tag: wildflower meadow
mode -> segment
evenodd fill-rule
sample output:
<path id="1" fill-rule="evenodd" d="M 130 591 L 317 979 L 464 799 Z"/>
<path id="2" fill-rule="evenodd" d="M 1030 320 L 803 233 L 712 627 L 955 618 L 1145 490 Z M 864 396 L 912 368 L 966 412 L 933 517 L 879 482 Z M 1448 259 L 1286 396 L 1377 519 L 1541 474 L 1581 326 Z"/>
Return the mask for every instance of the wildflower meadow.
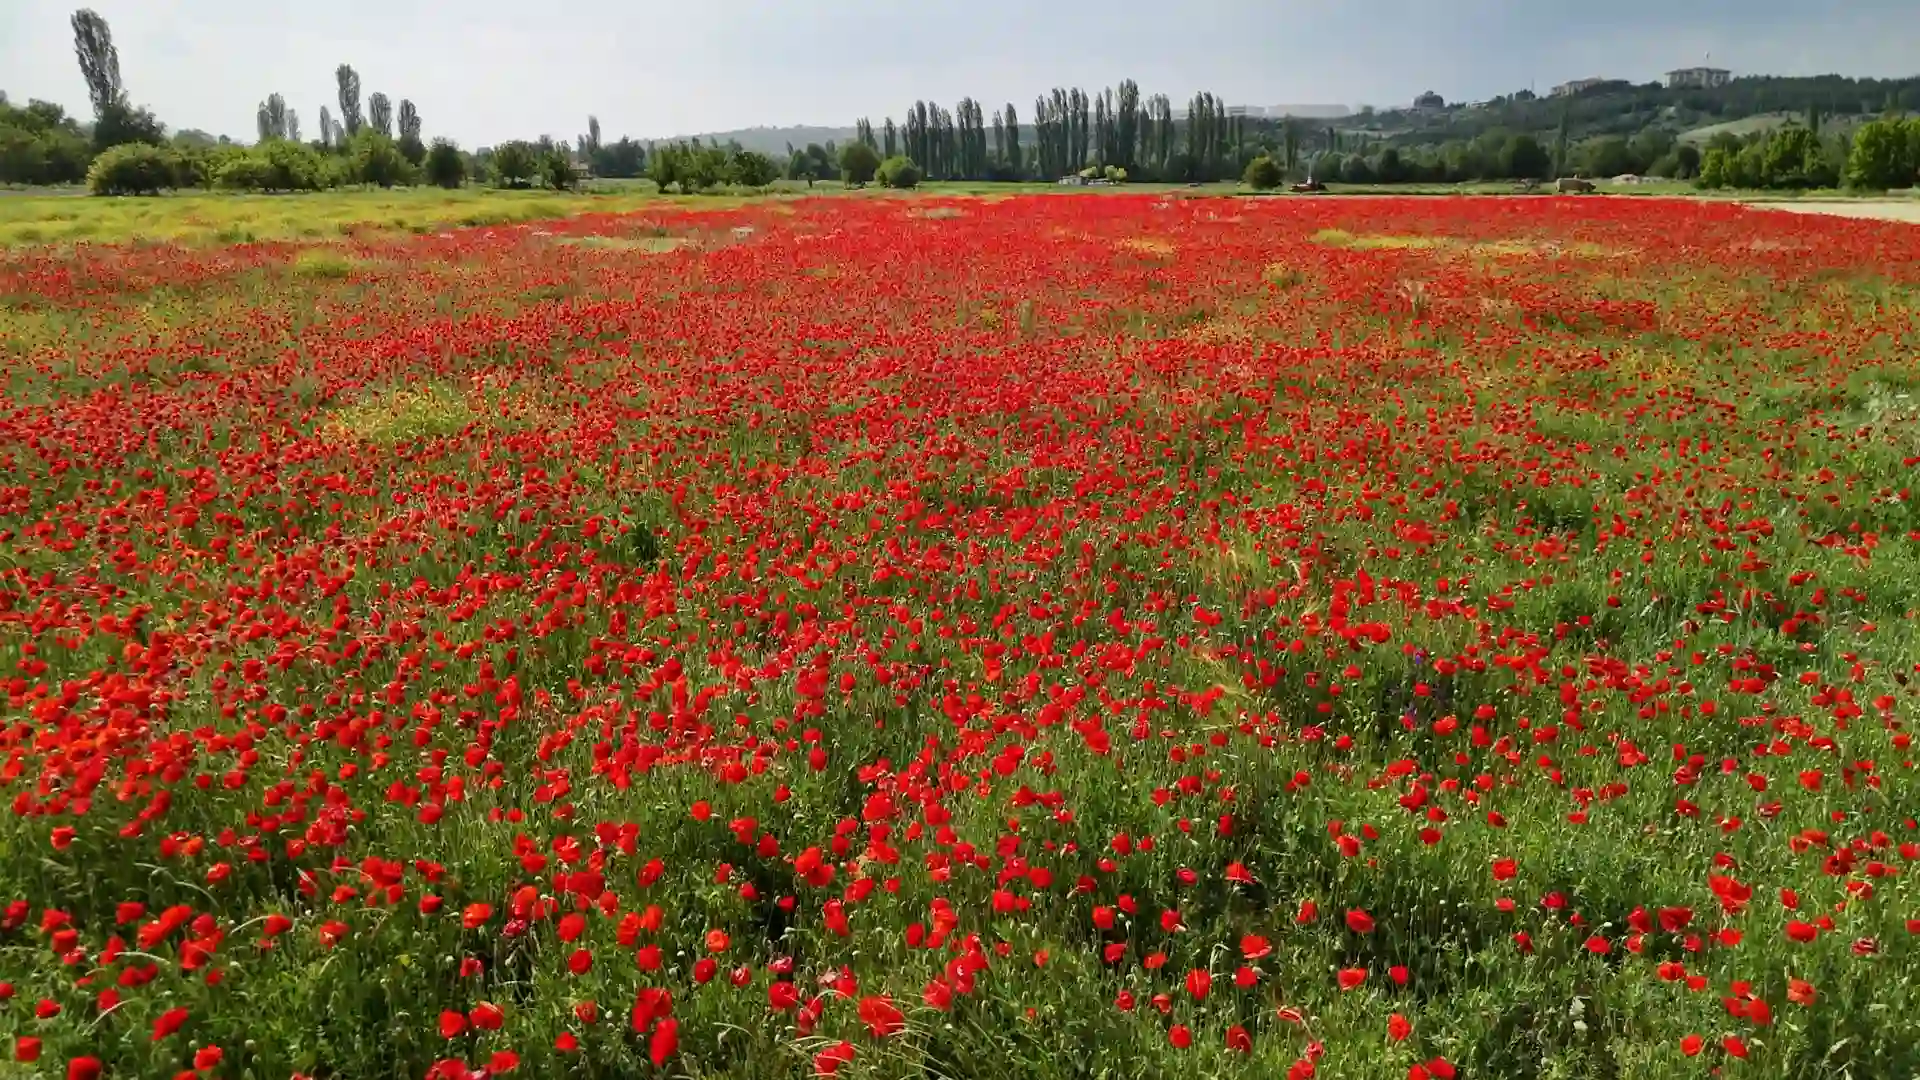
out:
<path id="1" fill-rule="evenodd" d="M 1168 192 L 974 198 L 878 195 L 641 205 L 624 213 L 242 242 L 29 244 L 0 251 L 0 800 L 0 1077 L 310 1078 L 667 1077 L 1907 1078 L 1920 1070 L 1920 788 L 1912 739 L 1920 687 L 1920 235 L 1912 227 L 1654 198 L 1184 198 Z"/>

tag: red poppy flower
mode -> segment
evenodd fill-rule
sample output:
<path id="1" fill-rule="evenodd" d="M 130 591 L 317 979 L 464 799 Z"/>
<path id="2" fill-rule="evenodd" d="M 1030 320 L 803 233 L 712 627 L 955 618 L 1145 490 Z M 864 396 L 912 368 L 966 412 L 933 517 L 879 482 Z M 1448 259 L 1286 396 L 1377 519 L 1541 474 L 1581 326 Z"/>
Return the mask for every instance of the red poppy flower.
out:
<path id="1" fill-rule="evenodd" d="M 834 1076 L 841 1067 L 852 1062 L 855 1057 L 855 1047 L 844 1040 L 815 1054 L 814 1059 L 814 1069 L 819 1076 Z"/>
<path id="2" fill-rule="evenodd" d="M 188 1011 L 180 1006 L 164 1011 L 153 1023 L 151 1041 L 159 1042 L 178 1030 L 188 1018 Z"/>
<path id="3" fill-rule="evenodd" d="M 657 1022 L 649 1040 L 649 1058 L 656 1069 L 663 1068 L 676 1052 L 678 1047 L 678 1021 L 671 1017 L 664 1017 Z"/>
<path id="4" fill-rule="evenodd" d="M 885 996 L 869 996 L 861 999 L 858 1008 L 859 1018 L 874 1038 L 887 1038 L 905 1029 L 904 1014 Z"/>

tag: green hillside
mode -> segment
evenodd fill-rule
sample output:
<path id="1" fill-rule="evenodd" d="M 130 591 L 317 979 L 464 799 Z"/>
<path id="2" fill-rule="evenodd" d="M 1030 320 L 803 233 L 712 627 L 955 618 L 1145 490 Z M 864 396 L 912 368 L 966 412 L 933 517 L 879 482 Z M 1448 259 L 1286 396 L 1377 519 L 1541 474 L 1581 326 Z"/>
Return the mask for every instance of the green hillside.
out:
<path id="1" fill-rule="evenodd" d="M 1555 136 L 1564 121 L 1570 139 L 1576 142 L 1600 136 L 1632 137 L 1650 129 L 1695 141 L 1695 132 L 1702 142 L 1721 129 L 1742 136 L 1775 126 L 1787 116 L 1803 116 L 1811 108 L 1831 118 L 1866 117 L 1889 111 L 1920 111 L 1920 76 L 1901 79 L 1860 79 L 1829 75 L 1812 77 L 1753 76 L 1734 79 L 1723 87 L 1670 89 L 1660 84 L 1610 81 L 1566 97 L 1543 97 L 1524 91 L 1478 103 L 1454 103 L 1440 109 L 1399 109 L 1362 113 L 1341 125 L 1347 132 L 1402 147 L 1433 146 L 1455 140 L 1471 140 L 1490 132 L 1527 133 Z M 1754 118 L 1763 118 L 1745 129 L 1736 125 Z"/>

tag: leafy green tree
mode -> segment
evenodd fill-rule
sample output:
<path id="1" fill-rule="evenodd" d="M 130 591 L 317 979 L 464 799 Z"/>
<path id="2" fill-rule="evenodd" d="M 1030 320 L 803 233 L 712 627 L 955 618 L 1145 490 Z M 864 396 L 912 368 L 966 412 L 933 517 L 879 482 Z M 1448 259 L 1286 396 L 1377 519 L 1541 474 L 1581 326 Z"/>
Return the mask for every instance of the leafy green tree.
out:
<path id="1" fill-rule="evenodd" d="M 1007 131 L 1007 141 L 1006 164 L 1012 176 L 1016 178 L 1023 176 L 1025 172 L 1020 137 L 1020 131 L 1018 114 L 1013 104 L 1009 101 L 1003 109 Z"/>
<path id="2" fill-rule="evenodd" d="M 838 174 L 839 164 L 834 154 L 827 147 L 817 143 L 810 143 L 803 149 L 793 151 L 789 158 L 787 170 L 788 179 L 807 181 L 810 188 L 816 181 L 826 180 Z"/>
<path id="3" fill-rule="evenodd" d="M 117 51 L 107 21 L 90 9 L 80 9 L 70 17 L 75 39 L 75 51 L 94 111 L 93 147 L 98 151 L 126 143 L 137 142 L 158 146 L 165 142 L 165 130 L 149 110 L 130 105 L 122 79 Z"/>
<path id="4" fill-rule="evenodd" d="M 1114 146 L 1111 152 L 1112 163 L 1129 170 L 1134 169 L 1141 116 L 1139 86 L 1133 79 L 1125 79 L 1119 85 L 1114 107 Z"/>
<path id="5" fill-rule="evenodd" d="M 93 133 L 93 146 L 101 150 L 126 143 L 137 142 L 157 146 L 166 142 L 166 130 L 150 110 L 132 106 L 123 100 L 112 104 L 96 118 Z"/>
<path id="6" fill-rule="evenodd" d="M 1405 163 L 1398 148 L 1390 146 L 1381 152 L 1375 167 L 1379 182 L 1388 184 L 1404 182 L 1409 179 Z"/>
<path id="7" fill-rule="evenodd" d="M 590 166 L 596 176 L 615 178 L 630 178 L 644 175 L 647 168 L 647 152 L 645 144 L 627 137 L 623 137 L 615 142 L 599 146 L 590 156 Z"/>
<path id="8" fill-rule="evenodd" d="M 75 39 L 75 52 L 84 79 L 87 84 L 90 102 L 97 117 L 114 105 L 123 101 L 125 96 L 117 49 L 113 41 L 110 28 L 104 18 L 91 9 L 81 9 L 74 12 L 70 20 Z"/>
<path id="9" fill-rule="evenodd" d="M 673 146 L 657 147 L 650 156 L 649 167 L 649 176 L 662 193 L 679 181 L 679 172 L 680 156 Z"/>
<path id="10" fill-rule="evenodd" d="M 263 155 L 251 151 L 223 160 L 215 169 L 210 178 L 213 185 L 226 190 L 243 191 L 264 191 L 273 189 L 273 168 Z"/>
<path id="11" fill-rule="evenodd" d="M 336 69 L 337 102 L 341 110 L 340 123 L 347 139 L 337 140 L 342 143 L 358 134 L 364 123 L 361 102 L 361 83 L 357 72 L 348 64 L 342 63 Z"/>
<path id="12" fill-rule="evenodd" d="M 93 151 L 88 139 L 74 119 L 59 104 L 31 100 L 25 108 L 9 105 L 0 97 L 0 183 L 47 184 L 77 183 L 85 179 Z"/>
<path id="13" fill-rule="evenodd" d="M 758 152 L 744 149 L 736 149 L 728 155 L 727 170 L 727 181 L 732 184 L 750 188 L 761 188 L 773 183 L 779 176 L 779 168 L 769 156 Z M 858 141 L 847 144 L 849 148 L 867 145 Z"/>
<path id="14" fill-rule="evenodd" d="M 840 166 L 844 181 L 851 185 L 863 185 L 873 180 L 881 163 L 881 158 L 872 144 L 864 140 L 857 140 L 842 146 L 840 153 Z"/>
<path id="15" fill-rule="evenodd" d="M 282 95 L 276 92 L 258 105 L 256 118 L 258 139 L 262 143 L 272 140 L 289 138 L 288 118 L 289 113 Z"/>
<path id="16" fill-rule="evenodd" d="M 1801 189 L 1822 186 L 1831 183 L 1824 150 L 1816 134 L 1807 127 L 1791 123 L 1772 133 L 1766 140 L 1762 156 L 1762 181 L 1764 186 Z"/>
<path id="17" fill-rule="evenodd" d="M 401 154 L 412 165 L 418 167 L 424 160 L 427 148 L 422 140 L 422 121 L 416 106 L 410 99 L 402 99 L 399 109 L 397 146 Z"/>
<path id="18" fill-rule="evenodd" d="M 574 189 L 578 181 L 578 175 L 571 158 L 563 148 L 551 148 L 541 157 L 540 174 L 543 184 L 557 191 Z"/>
<path id="19" fill-rule="evenodd" d="M 1243 173 L 1242 182 L 1249 188 L 1260 191 L 1272 190 L 1280 186 L 1283 180 L 1283 171 L 1281 166 L 1269 156 L 1262 154 L 1248 163 Z"/>
<path id="20" fill-rule="evenodd" d="M 1571 107 L 1570 102 L 1561 107 L 1552 160 L 1555 177 L 1566 174 L 1569 162 L 1568 158 L 1571 121 Z"/>
<path id="21" fill-rule="evenodd" d="M 1548 179 L 1552 171 L 1553 163 L 1549 154 L 1532 135 L 1516 134 L 1508 140 L 1502 150 L 1500 169 L 1502 176 L 1517 179 Z"/>
<path id="22" fill-rule="evenodd" d="M 1675 166 L 1673 175 L 1677 178 L 1687 179 L 1698 175 L 1701 165 L 1701 156 L 1699 148 L 1689 143 L 1683 143 L 1676 146 L 1673 152 Z"/>
<path id="23" fill-rule="evenodd" d="M 443 138 L 436 138 L 426 153 L 424 161 L 424 177 L 428 183 L 447 189 L 455 189 L 461 187 L 465 180 L 467 168 L 465 156 L 453 141 Z"/>
<path id="24" fill-rule="evenodd" d="M 328 186 L 331 178 L 327 159 L 311 146 L 284 139 L 276 139 L 226 155 L 212 167 L 210 180 L 218 186 L 234 190 L 309 191 Z"/>
<path id="25" fill-rule="evenodd" d="M 333 131 L 333 121 L 328 107 L 324 105 L 320 108 L 319 119 L 319 140 L 322 149 L 331 150 L 336 142 Z"/>
<path id="26" fill-rule="evenodd" d="M 155 194 L 176 184 L 176 157 L 170 149 L 143 143 L 128 143 L 108 148 L 95 158 L 87 173 L 88 190 L 97 195 L 132 195 Z"/>
<path id="27" fill-rule="evenodd" d="M 1717 189 L 1729 186 L 1731 175 L 1733 171 L 1732 159 L 1735 155 L 1723 147 L 1710 146 L 1702 156 L 1701 166 L 1696 178 L 1696 186 L 1705 189 Z"/>
<path id="28" fill-rule="evenodd" d="M 377 133 L 391 139 L 394 135 L 393 124 L 393 108 L 390 100 L 385 93 L 376 91 L 368 97 L 368 125 Z"/>
<path id="29" fill-rule="evenodd" d="M 876 172 L 877 181 L 888 188 L 905 190 L 917 187 L 922 178 L 921 171 L 915 163 L 906 157 L 897 155 L 883 161 Z"/>
<path id="30" fill-rule="evenodd" d="M 1581 170 L 1594 177 L 1606 178 L 1634 171 L 1635 162 L 1626 139 L 1618 136 L 1605 136 L 1583 144 L 1578 155 Z"/>
<path id="31" fill-rule="evenodd" d="M 289 139 L 271 143 L 263 149 L 264 156 L 272 168 L 275 187 L 281 190 L 294 191 L 316 190 L 330 185 L 326 160 L 316 149 L 295 140 Z"/>
<path id="32" fill-rule="evenodd" d="M 1887 190 L 1911 186 L 1915 180 L 1917 143 L 1909 135 L 1907 124 L 1891 118 L 1881 118 L 1860 125 L 1854 132 L 1846 166 L 1846 183 L 1852 187 L 1869 190 Z"/>
<path id="33" fill-rule="evenodd" d="M 1675 149 L 1677 138 L 1670 130 L 1657 127 L 1646 127 L 1633 136 L 1628 145 L 1631 160 L 1631 171 L 1644 173 L 1651 172 L 1653 164 L 1667 157 Z"/>
<path id="34" fill-rule="evenodd" d="M 408 183 L 413 169 L 399 151 L 393 139 L 370 124 L 358 136 L 351 140 L 351 157 L 354 163 L 353 174 L 358 182 L 376 185 L 385 188 Z"/>
<path id="35" fill-rule="evenodd" d="M 539 170 L 539 163 L 532 145 L 522 140 L 513 140 L 495 147 L 492 156 L 492 170 L 501 186 L 510 188 L 527 187 Z"/>

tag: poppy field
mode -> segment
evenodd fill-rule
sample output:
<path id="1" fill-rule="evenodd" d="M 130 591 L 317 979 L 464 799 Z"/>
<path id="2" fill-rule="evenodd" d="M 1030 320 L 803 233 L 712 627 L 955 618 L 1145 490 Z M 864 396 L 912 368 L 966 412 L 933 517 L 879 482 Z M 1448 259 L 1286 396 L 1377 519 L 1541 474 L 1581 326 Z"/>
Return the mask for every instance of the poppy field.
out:
<path id="1" fill-rule="evenodd" d="M 0 653 L 0 1077 L 407 1078 L 548 1077 L 1907 1077 L 1920 1068 L 1920 789 L 1912 738 L 1920 689 L 1920 233 L 1909 226 L 1653 199 L 1226 199 L 1116 196 L 844 197 L 636 211 L 312 242 L 26 246 L 0 252 Z"/>

